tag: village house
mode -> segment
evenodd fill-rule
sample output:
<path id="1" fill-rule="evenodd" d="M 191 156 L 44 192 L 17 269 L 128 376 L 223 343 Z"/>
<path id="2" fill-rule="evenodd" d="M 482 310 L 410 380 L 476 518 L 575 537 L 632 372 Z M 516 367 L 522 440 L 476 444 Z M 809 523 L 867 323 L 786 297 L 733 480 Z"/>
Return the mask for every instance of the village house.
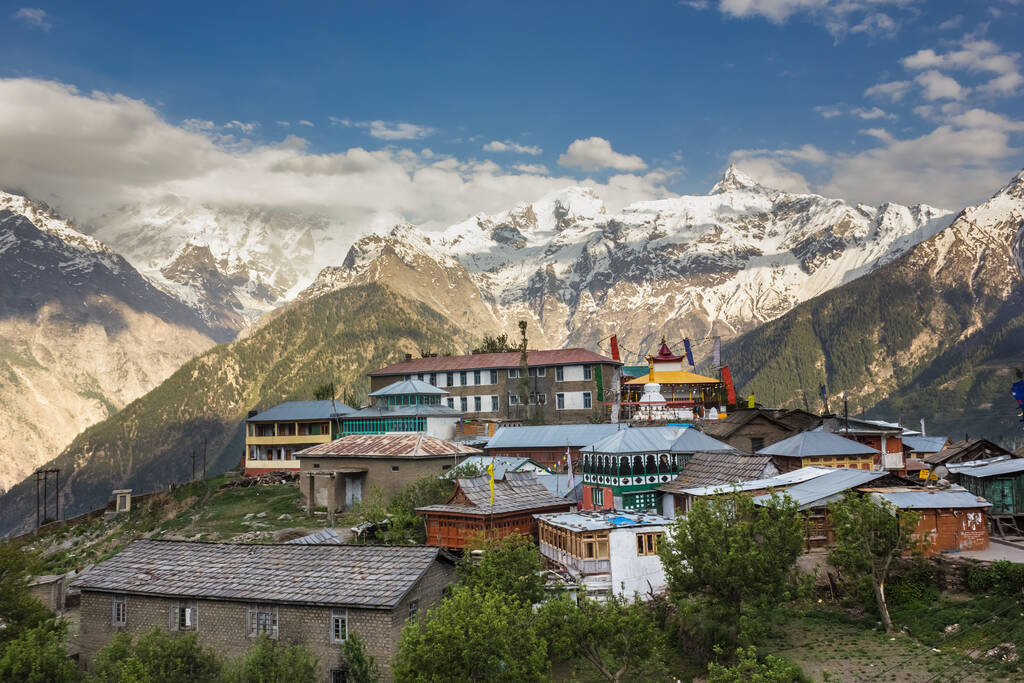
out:
<path id="1" fill-rule="evenodd" d="M 623 426 L 615 424 L 565 424 L 561 425 L 517 426 L 503 426 L 489 439 L 484 447 L 484 452 L 488 455 L 498 457 L 528 457 L 550 469 L 564 471 L 567 466 L 567 452 L 571 455 L 575 469 L 579 468 L 581 449 L 623 428 Z"/>
<path id="2" fill-rule="evenodd" d="M 686 514 L 699 498 L 708 498 L 734 491 L 745 493 L 751 496 L 759 496 L 771 490 L 783 491 L 797 484 L 823 476 L 835 470 L 834 468 L 818 467 L 806 467 L 764 478 L 737 481 L 687 488 L 672 492 L 675 497 L 674 509 L 675 515 Z"/>
<path id="3" fill-rule="evenodd" d="M 879 455 L 876 449 L 827 431 L 814 430 L 797 434 L 758 451 L 757 454 L 771 456 L 779 470 L 784 473 L 810 466 L 837 467 L 871 470 L 875 468 L 875 456 Z"/>
<path id="4" fill-rule="evenodd" d="M 953 485 L 947 488 L 930 487 L 863 487 L 858 489 L 878 500 L 885 501 L 901 511 L 915 510 L 922 514 L 915 533 L 924 541 L 923 554 L 930 555 L 938 553 L 983 550 L 989 547 L 989 538 L 987 510 L 990 506 L 989 502 L 960 486 Z"/>
<path id="5" fill-rule="evenodd" d="M 858 442 L 875 450 L 874 468 L 887 470 L 902 476 L 906 474 L 905 456 L 902 440 L 905 429 L 899 423 L 843 417 L 834 417 L 825 420 L 821 429 Z"/>
<path id="6" fill-rule="evenodd" d="M 406 360 L 369 373 L 373 392 L 399 379 L 413 379 L 448 390 L 445 405 L 459 411 L 467 419 L 494 419 L 518 424 L 540 411 L 547 421 L 554 424 L 584 422 L 597 414 L 604 415 L 603 402 L 613 400 L 618 387 L 618 371 L 620 362 L 581 348 L 527 351 L 527 406 L 520 399 L 521 352 L 511 352 L 413 358 L 407 353 Z"/>
<path id="7" fill-rule="evenodd" d="M 344 681 L 346 668 L 340 645 L 354 632 L 390 679 L 390 665 L 403 625 L 440 601 L 444 590 L 454 579 L 453 565 L 433 547 L 296 544 L 261 545 L 140 540 L 79 576 L 71 585 L 81 590 L 81 633 L 78 644 L 87 669 L 97 651 L 121 631 L 137 636 L 155 627 L 171 631 L 195 633 L 200 643 L 229 658 L 240 658 L 262 632 L 281 643 L 306 645 L 319 660 L 323 681 Z"/>
<path id="8" fill-rule="evenodd" d="M 1024 458 L 1005 456 L 994 458 L 948 465 L 949 479 L 976 495 L 985 499 L 991 503 L 988 515 L 994 531 L 1003 538 L 1009 532 L 1021 535 L 1024 531 Z"/>
<path id="9" fill-rule="evenodd" d="M 918 435 L 909 435 L 904 433 L 902 440 L 904 449 L 906 476 L 914 478 L 928 479 L 930 470 L 924 458 L 939 452 L 951 444 L 950 440 L 943 436 L 935 436 L 931 437 Z M 934 480 L 938 478 L 932 475 L 930 479 Z"/>
<path id="10" fill-rule="evenodd" d="M 698 427 L 706 434 L 743 452 L 754 453 L 762 449 L 797 433 L 815 428 L 821 424 L 822 418 L 802 410 L 767 409 L 759 407 L 755 408 L 742 408 L 731 410 L 727 415 L 716 420 L 703 420 Z"/>
<path id="11" fill-rule="evenodd" d="M 301 465 L 299 485 L 302 498 L 307 509 L 325 507 L 330 517 L 360 501 L 365 494 L 376 487 L 389 497 L 422 477 L 440 476 L 453 467 L 467 455 L 479 454 L 478 449 L 422 433 L 393 433 L 383 434 L 350 435 L 300 451 L 296 455 Z"/>
<path id="12" fill-rule="evenodd" d="M 462 412 L 445 403 L 444 398 L 449 394 L 445 390 L 421 381 L 413 379 L 395 381 L 368 394 L 372 405 L 348 413 L 341 417 L 341 435 L 399 433 L 423 433 L 442 439 L 452 439 L 459 430 Z"/>
<path id="13" fill-rule="evenodd" d="M 779 471 L 769 456 L 749 455 L 742 453 L 698 452 L 685 464 L 681 473 L 673 480 L 657 488 L 662 494 L 662 509 L 664 517 L 673 518 L 678 514 L 686 515 L 692 500 L 684 491 L 691 488 L 717 485 L 726 486 L 743 481 L 761 479 L 778 475 Z"/>
<path id="14" fill-rule="evenodd" d="M 659 509 L 659 487 L 676 478 L 688 460 L 697 452 L 736 452 L 732 447 L 709 437 L 694 428 L 686 426 L 666 426 L 662 427 L 629 427 L 621 429 L 581 450 L 583 486 L 582 509 L 607 510 L 654 511 Z"/>
<path id="15" fill-rule="evenodd" d="M 584 511 L 536 515 L 540 552 L 552 564 L 569 577 L 572 582 L 582 585 L 590 598 L 603 599 L 612 594 L 630 600 L 637 594 L 643 599 L 666 589 L 667 582 L 658 551 L 659 544 L 670 532 L 671 520 L 654 515 L 615 511 Z"/>
<path id="16" fill-rule="evenodd" d="M 291 401 L 279 404 L 265 411 L 251 414 L 246 421 L 245 453 L 243 464 L 244 472 L 248 477 L 274 471 L 298 471 L 299 463 L 294 456 L 297 451 L 332 440 L 340 435 L 339 420 L 343 415 L 353 412 L 352 408 L 338 401 L 322 400 L 318 401 Z"/>
<path id="17" fill-rule="evenodd" d="M 502 479 L 494 481 L 493 504 L 491 500 L 490 478 L 486 476 L 459 479 L 454 493 L 447 503 L 417 508 L 416 512 L 424 518 L 428 544 L 454 550 L 464 550 L 476 541 L 501 539 L 514 533 L 536 537 L 536 523 L 533 514 L 547 512 L 564 512 L 576 507 L 569 501 L 553 494 L 539 482 L 535 472 L 506 472 Z"/>
<path id="18" fill-rule="evenodd" d="M 989 459 L 1005 456 L 1016 457 L 1013 453 L 999 445 L 982 438 L 976 438 L 952 443 L 936 453 L 927 456 L 923 459 L 932 471 L 939 465 L 947 466 L 960 463 Z"/>

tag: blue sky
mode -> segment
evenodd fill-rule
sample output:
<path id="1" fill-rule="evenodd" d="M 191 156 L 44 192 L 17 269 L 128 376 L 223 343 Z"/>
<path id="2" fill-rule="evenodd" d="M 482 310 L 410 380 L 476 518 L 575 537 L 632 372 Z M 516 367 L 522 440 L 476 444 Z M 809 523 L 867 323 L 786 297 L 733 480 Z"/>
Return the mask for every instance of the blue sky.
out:
<path id="1" fill-rule="evenodd" d="M 570 180 L 615 185 L 613 204 L 674 193 L 704 193 L 732 160 L 767 184 L 867 201 L 927 202 L 954 208 L 992 193 L 1024 164 L 1020 40 L 1024 7 L 1020 2 L 931 3 L 908 0 L 697 0 L 693 2 L 339 3 L 83 3 L 7 4 L 0 14 L 0 67 L 10 114 L 0 113 L 0 142 L 13 139 L 24 158 L 0 162 L 0 185 L 29 189 L 83 211 L 101 209 L 79 197 L 104 193 L 97 180 L 62 169 L 61 148 L 42 135 L 35 148 L 25 139 L 47 124 L 115 141 L 121 106 L 147 108 L 153 121 L 130 123 L 139 138 L 203 136 L 194 156 L 145 187 L 135 179 L 110 172 L 109 184 L 128 184 L 133 191 L 112 192 L 111 203 L 157 191 L 189 192 L 184 175 L 211 177 L 201 165 L 221 166 L 220 152 L 250 164 L 218 178 L 216 186 L 240 202 L 245 195 L 223 185 L 243 182 L 283 141 L 308 178 L 312 164 L 353 163 L 352 149 L 400 164 L 413 185 L 418 172 L 443 162 L 463 180 L 489 173 L 486 184 L 458 186 L 455 212 L 477 210 L 464 193 L 477 194 L 481 209 L 493 210 L 520 192 L 543 191 Z M 448 211 L 432 212 L 423 190 L 388 210 L 418 220 L 449 220 Z M 147 171 L 161 165 L 161 147 L 127 143 L 121 154 L 149 155 Z M 64 89 L 36 103 L 32 84 Z M 26 121 L 35 106 L 47 110 L 44 123 Z M 83 122 L 77 109 L 108 105 Z M 309 199 L 285 194 L 279 202 L 305 204 Z M 81 151 L 83 157 L 104 147 L 94 140 Z M 66 120 L 49 113 L 67 107 Z"/>

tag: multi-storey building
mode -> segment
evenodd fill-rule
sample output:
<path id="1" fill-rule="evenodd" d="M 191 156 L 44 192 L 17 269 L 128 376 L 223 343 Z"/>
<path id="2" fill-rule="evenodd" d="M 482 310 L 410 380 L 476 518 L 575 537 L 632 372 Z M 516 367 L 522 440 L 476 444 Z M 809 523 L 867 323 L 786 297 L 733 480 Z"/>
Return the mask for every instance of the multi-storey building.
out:
<path id="1" fill-rule="evenodd" d="M 441 404 L 461 412 L 465 419 L 495 419 L 518 424 L 541 411 L 546 422 L 558 424 L 585 422 L 596 414 L 604 417 L 603 403 L 614 401 L 618 391 L 620 362 L 581 348 L 529 351 L 527 357 L 527 387 L 524 405 L 521 394 L 521 354 L 517 352 L 475 354 L 460 356 L 413 358 L 408 354 L 406 360 L 369 373 L 372 392 L 401 379 L 421 381 L 448 391 Z"/>
<path id="2" fill-rule="evenodd" d="M 319 444 L 328 442 L 340 435 L 340 418 L 352 412 L 352 408 L 338 401 L 321 400 L 317 401 L 293 401 L 282 403 L 265 411 L 251 415 L 246 421 L 246 433 L 244 471 L 247 476 L 282 470 L 299 470 L 299 462 L 294 456 L 298 451 Z"/>
<path id="3" fill-rule="evenodd" d="M 348 413 L 341 418 L 341 431 L 342 435 L 361 434 L 409 433 L 423 433 L 442 439 L 452 439 L 458 430 L 462 412 L 451 407 L 443 400 L 449 392 L 416 379 L 400 379 L 369 393 L 371 405 Z"/>

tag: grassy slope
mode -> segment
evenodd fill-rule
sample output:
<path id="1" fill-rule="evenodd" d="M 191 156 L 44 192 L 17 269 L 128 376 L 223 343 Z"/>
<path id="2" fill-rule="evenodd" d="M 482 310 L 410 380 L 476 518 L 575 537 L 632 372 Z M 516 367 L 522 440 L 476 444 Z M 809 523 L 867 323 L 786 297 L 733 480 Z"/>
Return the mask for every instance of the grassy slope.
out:
<path id="1" fill-rule="evenodd" d="M 209 471 L 215 474 L 236 465 L 241 456 L 240 424 L 249 409 L 266 408 L 286 399 L 311 399 L 313 387 L 326 381 L 365 392 L 367 370 L 399 360 L 404 353 L 427 348 L 438 352 L 463 350 L 467 343 L 464 333 L 427 306 L 400 297 L 384 287 L 369 285 L 336 291 L 290 309 L 248 337 L 216 347 L 185 364 L 165 382 L 112 417 L 84 431 L 48 466 L 61 468 L 63 518 L 105 505 L 113 488 L 133 488 L 137 492 L 152 491 L 191 478 L 191 450 L 201 451 L 206 438 Z M 29 529 L 35 520 L 35 484 L 27 479 L 0 499 L 0 532 Z"/>

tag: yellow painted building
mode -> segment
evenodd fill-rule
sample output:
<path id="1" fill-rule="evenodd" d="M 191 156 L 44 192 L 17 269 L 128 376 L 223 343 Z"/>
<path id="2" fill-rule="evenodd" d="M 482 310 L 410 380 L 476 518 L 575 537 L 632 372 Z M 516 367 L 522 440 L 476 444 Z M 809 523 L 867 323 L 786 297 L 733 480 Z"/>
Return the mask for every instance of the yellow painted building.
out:
<path id="1" fill-rule="evenodd" d="M 273 471 L 288 470 L 299 471 L 300 464 L 294 454 L 308 447 L 331 441 L 340 436 L 340 417 L 353 412 L 352 408 L 338 401 L 298 401 L 286 402 L 250 417 L 246 421 L 246 439 L 244 469 L 246 475 L 251 476 Z"/>
<path id="2" fill-rule="evenodd" d="M 799 433 L 760 450 L 756 454 L 771 456 L 776 466 L 783 473 L 810 466 L 845 468 L 868 470 L 875 470 L 875 459 L 880 454 L 877 450 L 853 440 L 829 432 L 816 430 Z"/>

